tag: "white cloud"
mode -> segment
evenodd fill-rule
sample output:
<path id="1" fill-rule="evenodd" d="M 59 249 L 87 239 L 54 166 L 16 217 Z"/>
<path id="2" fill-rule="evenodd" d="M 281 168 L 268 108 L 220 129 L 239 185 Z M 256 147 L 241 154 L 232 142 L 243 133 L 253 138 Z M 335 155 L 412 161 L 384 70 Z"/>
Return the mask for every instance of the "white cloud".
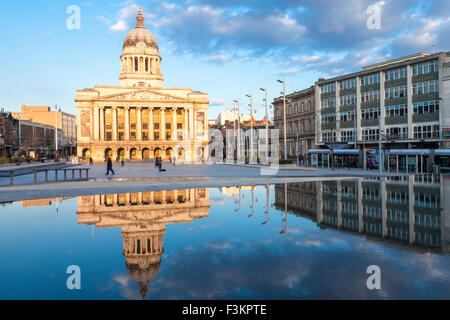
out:
<path id="1" fill-rule="evenodd" d="M 109 28 L 111 31 L 118 32 L 129 30 L 130 28 L 124 20 L 119 20 L 118 22 L 113 25 Z"/>

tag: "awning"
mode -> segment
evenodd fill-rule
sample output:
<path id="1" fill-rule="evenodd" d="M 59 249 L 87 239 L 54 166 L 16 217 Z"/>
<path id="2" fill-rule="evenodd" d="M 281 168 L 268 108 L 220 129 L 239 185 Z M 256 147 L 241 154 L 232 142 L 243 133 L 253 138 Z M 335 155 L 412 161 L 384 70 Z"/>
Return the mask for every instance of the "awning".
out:
<path id="1" fill-rule="evenodd" d="M 336 155 L 359 155 L 360 151 L 359 150 L 351 149 L 336 149 L 332 151 Z M 330 154 L 332 150 L 328 149 L 312 149 L 308 151 L 311 154 Z"/>
<path id="2" fill-rule="evenodd" d="M 435 151 L 435 155 L 439 156 L 444 155 L 450 155 L 450 149 L 436 149 Z"/>
<path id="3" fill-rule="evenodd" d="M 387 152 L 388 154 L 403 155 L 429 155 L 430 153 L 430 149 L 392 149 Z"/>

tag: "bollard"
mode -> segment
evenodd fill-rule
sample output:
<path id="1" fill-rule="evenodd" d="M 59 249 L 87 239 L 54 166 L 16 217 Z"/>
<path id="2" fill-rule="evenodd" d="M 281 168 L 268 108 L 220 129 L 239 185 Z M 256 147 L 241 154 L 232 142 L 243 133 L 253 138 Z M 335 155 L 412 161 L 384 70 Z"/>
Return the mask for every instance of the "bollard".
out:
<path id="1" fill-rule="evenodd" d="M 14 171 L 10 171 L 10 184 L 13 185 L 13 181 Z"/>
<path id="2" fill-rule="evenodd" d="M 34 176 L 34 184 L 38 183 L 37 182 L 37 171 L 35 170 L 33 170 Z"/>
<path id="3" fill-rule="evenodd" d="M 80 168 L 79 170 L 79 180 L 83 179 L 82 178 L 82 172 Z"/>
<path id="4" fill-rule="evenodd" d="M 67 181 L 67 171 L 68 170 L 64 169 L 64 181 Z"/>
<path id="5" fill-rule="evenodd" d="M 75 177 L 74 176 L 74 169 L 70 169 L 72 170 L 72 179 L 73 181 Z"/>
<path id="6" fill-rule="evenodd" d="M 45 182 L 48 182 L 48 170 L 45 170 Z"/>
<path id="7" fill-rule="evenodd" d="M 86 180 L 88 180 L 89 174 L 89 169 L 86 169 Z"/>
<path id="8" fill-rule="evenodd" d="M 55 169 L 55 181 L 58 182 L 58 171 L 59 170 Z"/>

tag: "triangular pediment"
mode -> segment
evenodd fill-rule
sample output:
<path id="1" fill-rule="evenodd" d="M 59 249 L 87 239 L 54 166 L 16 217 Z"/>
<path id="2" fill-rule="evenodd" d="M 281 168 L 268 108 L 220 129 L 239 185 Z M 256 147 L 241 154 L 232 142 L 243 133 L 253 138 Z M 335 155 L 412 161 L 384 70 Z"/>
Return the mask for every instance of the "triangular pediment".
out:
<path id="1" fill-rule="evenodd" d="M 104 100 L 131 101 L 154 102 L 164 101 L 175 102 L 184 102 L 188 100 L 182 97 L 176 96 L 150 89 L 140 89 L 134 91 L 115 94 L 108 95 L 99 97 L 98 100 Z"/>

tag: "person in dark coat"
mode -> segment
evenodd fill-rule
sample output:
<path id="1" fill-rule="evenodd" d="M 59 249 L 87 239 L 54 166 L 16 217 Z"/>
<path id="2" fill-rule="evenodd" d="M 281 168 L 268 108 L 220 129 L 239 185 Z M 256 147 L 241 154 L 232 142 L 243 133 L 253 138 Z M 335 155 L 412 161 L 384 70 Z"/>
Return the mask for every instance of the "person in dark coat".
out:
<path id="1" fill-rule="evenodd" d="M 112 161 L 110 157 L 108 157 L 107 164 L 107 171 L 106 175 L 109 175 L 110 170 L 112 173 L 112 175 L 115 175 L 115 173 L 112 167 L 113 166 Z"/>
<path id="2" fill-rule="evenodd" d="M 155 168 L 159 168 L 159 157 L 156 157 L 155 162 Z"/>

